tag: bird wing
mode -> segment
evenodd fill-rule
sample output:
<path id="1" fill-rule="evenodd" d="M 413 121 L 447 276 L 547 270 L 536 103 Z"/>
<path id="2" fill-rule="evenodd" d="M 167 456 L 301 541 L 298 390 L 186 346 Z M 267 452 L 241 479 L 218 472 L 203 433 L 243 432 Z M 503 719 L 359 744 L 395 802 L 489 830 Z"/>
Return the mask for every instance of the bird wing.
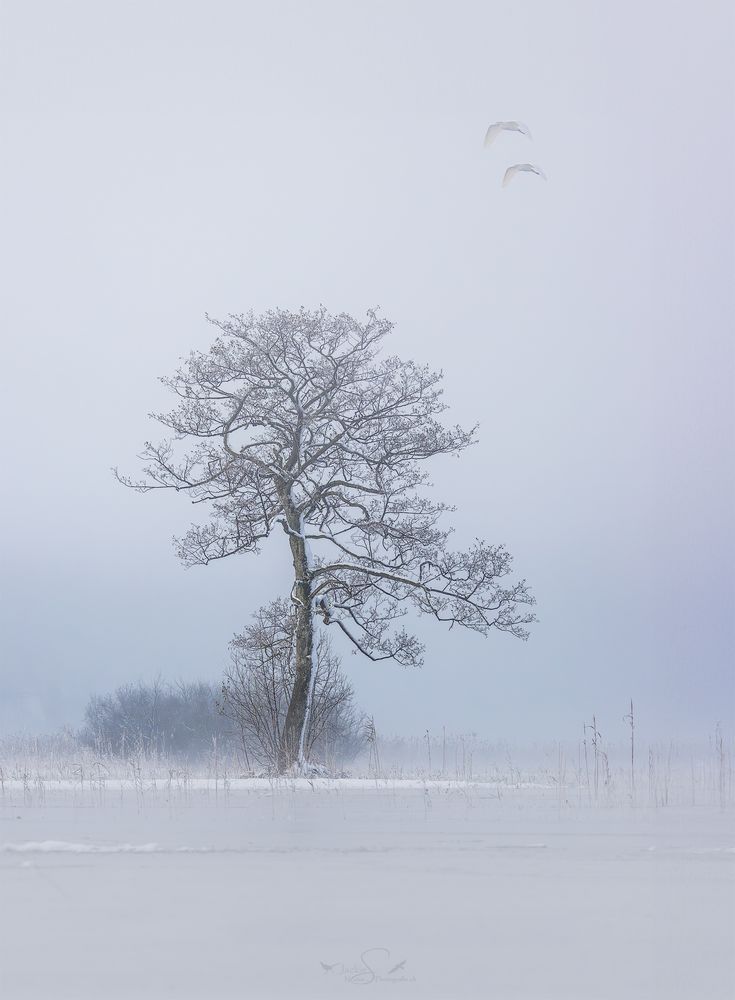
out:
<path id="1" fill-rule="evenodd" d="M 508 123 L 514 130 L 519 132 L 529 138 L 532 138 L 530 131 L 524 123 L 515 121 L 517 122 Z"/>
<path id="2" fill-rule="evenodd" d="M 542 169 L 530 163 L 519 163 L 508 168 L 505 173 L 502 184 L 506 186 L 518 172 L 531 172 L 540 176 L 545 180 L 548 180 Z"/>
<path id="3" fill-rule="evenodd" d="M 539 167 L 533 164 L 527 163 L 518 165 L 519 169 L 523 171 L 531 172 L 541 177 L 545 180 L 548 180 L 543 170 Z"/>
<path id="4" fill-rule="evenodd" d="M 489 126 L 487 130 L 484 142 L 484 146 L 487 147 L 491 145 L 503 129 L 505 123 L 497 122 Z"/>
<path id="5" fill-rule="evenodd" d="M 511 166 L 506 170 L 503 178 L 502 185 L 504 188 L 511 181 L 518 171 L 522 169 L 522 165 L 518 164 Z"/>
<path id="6" fill-rule="evenodd" d="M 517 131 L 531 139 L 531 133 L 526 125 L 517 121 L 502 121 L 493 123 L 488 127 L 485 138 L 484 143 L 486 147 L 492 144 L 499 134 L 503 131 Z"/>

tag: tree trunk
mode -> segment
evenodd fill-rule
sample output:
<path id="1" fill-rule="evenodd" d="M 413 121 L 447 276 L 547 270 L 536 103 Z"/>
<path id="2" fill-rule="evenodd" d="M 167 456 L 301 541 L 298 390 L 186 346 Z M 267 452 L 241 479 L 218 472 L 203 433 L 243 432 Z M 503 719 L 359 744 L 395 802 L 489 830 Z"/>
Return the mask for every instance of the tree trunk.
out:
<path id="1" fill-rule="evenodd" d="M 302 526 L 297 514 L 287 507 L 288 533 L 295 574 L 295 579 L 292 596 L 296 609 L 295 662 L 295 680 L 286 716 L 279 758 L 279 771 L 283 772 L 296 763 L 304 764 L 305 728 L 308 724 L 307 714 L 309 709 L 313 671 L 314 619 L 311 595 L 311 582 L 307 548 L 302 532 Z"/>

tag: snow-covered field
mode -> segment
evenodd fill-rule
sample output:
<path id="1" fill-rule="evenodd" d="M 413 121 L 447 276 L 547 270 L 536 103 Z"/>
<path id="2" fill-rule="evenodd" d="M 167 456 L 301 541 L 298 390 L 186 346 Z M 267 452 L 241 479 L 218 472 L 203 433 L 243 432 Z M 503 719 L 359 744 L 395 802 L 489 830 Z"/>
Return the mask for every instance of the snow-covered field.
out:
<path id="1" fill-rule="evenodd" d="M 620 800 L 591 802 L 586 792 L 548 782 L 377 780 L 292 781 L 191 779 L 35 780 L 6 777 L 0 797 L 0 998 L 57 1000 L 175 998 L 352 997 L 361 995 L 534 1000 L 731 999 L 735 994 L 735 831 L 730 803 L 657 805 Z"/>

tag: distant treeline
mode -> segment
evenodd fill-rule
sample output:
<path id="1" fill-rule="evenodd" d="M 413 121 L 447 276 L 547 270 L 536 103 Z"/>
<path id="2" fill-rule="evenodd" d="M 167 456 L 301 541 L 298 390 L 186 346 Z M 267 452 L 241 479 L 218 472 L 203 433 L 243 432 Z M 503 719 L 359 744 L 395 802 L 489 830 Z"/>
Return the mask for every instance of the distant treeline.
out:
<path id="1" fill-rule="evenodd" d="M 101 752 L 123 756 L 127 754 L 199 756 L 212 750 L 215 745 L 225 748 L 234 746 L 236 737 L 231 722 L 221 714 L 218 704 L 219 688 L 206 682 L 176 683 L 157 681 L 151 683 L 125 684 L 111 693 L 91 698 L 86 708 L 80 738 L 83 743 Z"/>

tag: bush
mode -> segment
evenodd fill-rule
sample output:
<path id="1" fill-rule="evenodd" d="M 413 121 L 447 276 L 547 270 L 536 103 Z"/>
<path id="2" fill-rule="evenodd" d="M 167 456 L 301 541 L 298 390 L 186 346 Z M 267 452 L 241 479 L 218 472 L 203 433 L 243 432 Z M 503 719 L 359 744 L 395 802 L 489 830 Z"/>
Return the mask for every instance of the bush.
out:
<path id="1" fill-rule="evenodd" d="M 215 741 L 224 747 L 232 741 L 230 727 L 219 711 L 216 687 L 204 682 L 183 683 L 165 683 L 158 680 L 151 684 L 123 685 L 110 694 L 91 697 L 85 712 L 85 722 L 79 736 L 83 743 L 104 752 L 120 755 L 136 752 L 146 755 L 163 754 L 198 756 L 212 750 Z"/>
<path id="2" fill-rule="evenodd" d="M 295 639 L 296 615 L 290 602 L 279 599 L 260 609 L 255 616 L 255 621 L 230 643 L 232 664 L 226 673 L 222 691 L 222 710 L 232 721 L 237 729 L 247 764 L 277 772 L 281 760 L 295 758 L 294 748 L 284 748 L 286 716 L 295 680 Z M 315 641 L 312 703 L 304 743 L 305 757 L 312 763 L 320 762 L 333 772 L 357 755 L 364 743 L 364 717 L 355 706 L 353 688 L 341 670 L 339 659 L 333 652 L 328 635 L 321 633 Z"/>

